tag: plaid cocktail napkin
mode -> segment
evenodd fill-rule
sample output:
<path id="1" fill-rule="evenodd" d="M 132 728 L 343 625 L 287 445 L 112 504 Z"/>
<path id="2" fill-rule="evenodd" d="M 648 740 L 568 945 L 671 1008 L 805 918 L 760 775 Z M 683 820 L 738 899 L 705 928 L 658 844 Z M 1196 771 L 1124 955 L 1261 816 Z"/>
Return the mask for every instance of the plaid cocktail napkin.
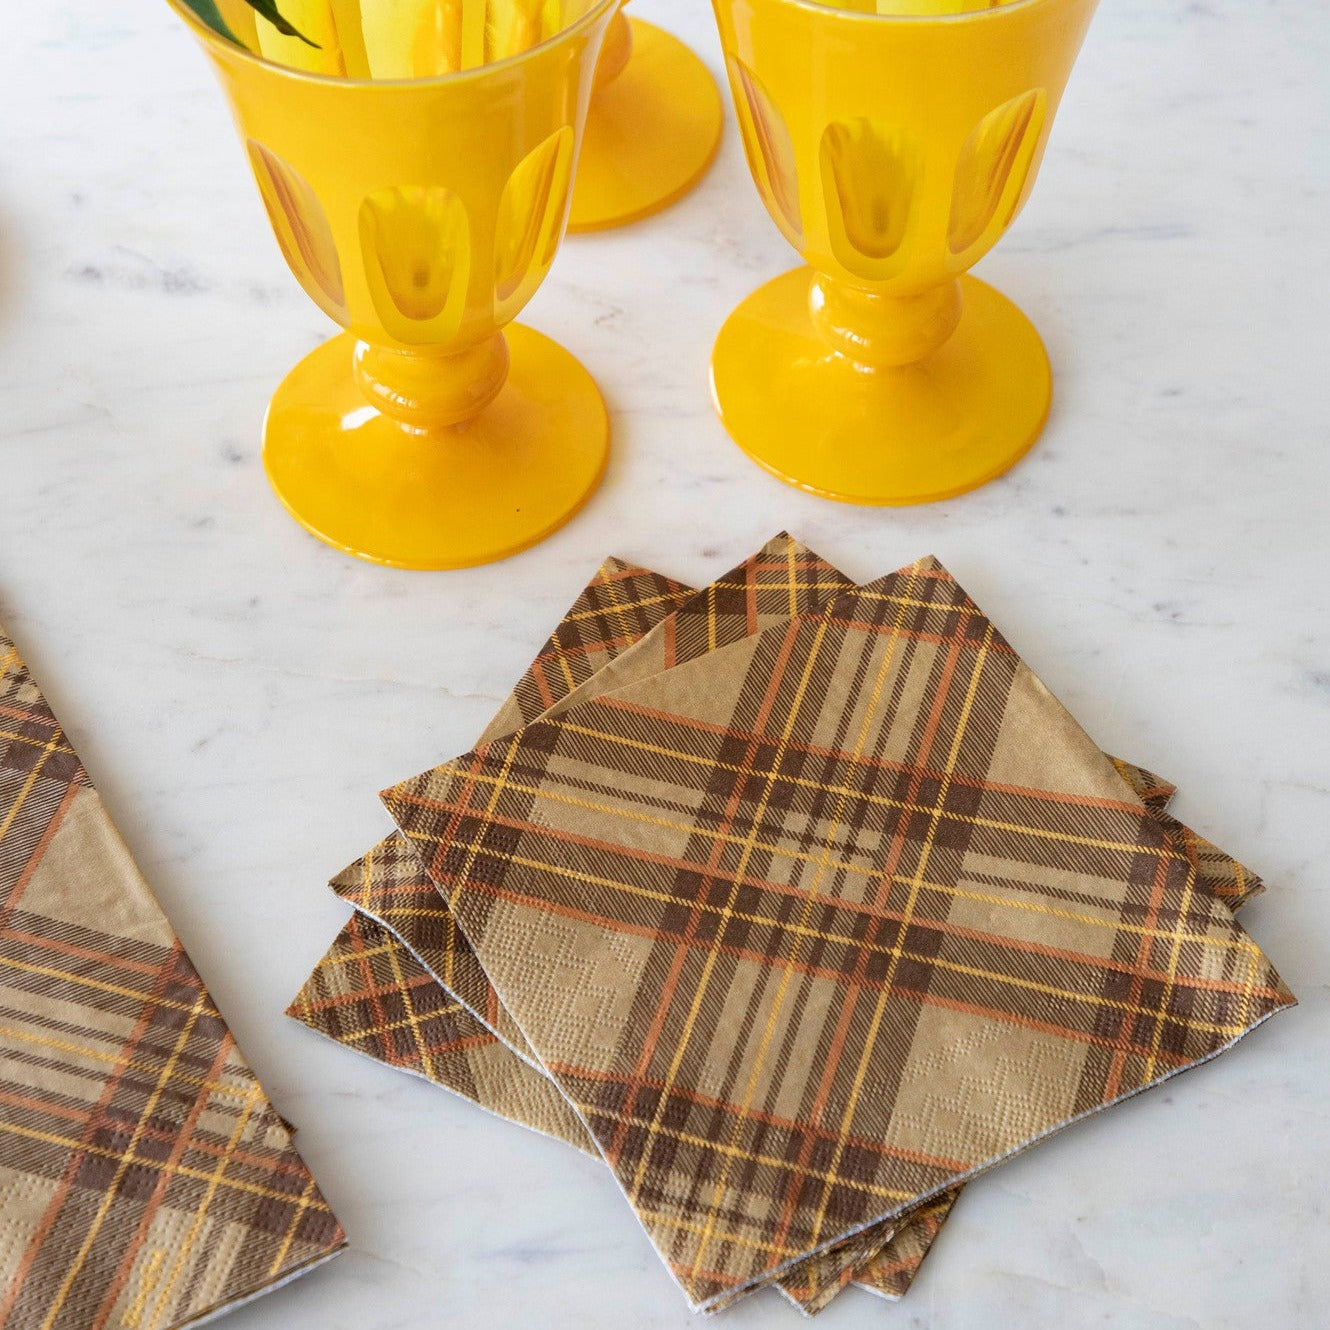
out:
<path id="1" fill-rule="evenodd" d="M 334 880 L 333 887 L 368 913 L 340 938 L 290 1012 L 307 1025 L 397 1066 L 406 1065 L 510 1118 L 556 1135 L 590 1149 L 585 1133 L 550 1087 L 535 1099 L 530 1075 L 517 1067 L 500 1083 L 494 1073 L 509 1057 L 490 1037 L 452 1016 L 447 1045 L 422 1043 L 392 997 L 378 992 L 401 968 L 424 980 L 421 965 L 451 991 L 429 998 L 435 1008 L 451 1005 L 454 997 L 518 1056 L 539 1067 L 403 837 L 389 838 Z M 643 677 L 787 619 L 792 611 L 812 611 L 852 582 L 783 533 L 752 558 L 700 593 L 610 559 L 572 608 L 485 734 L 494 736 L 586 693 L 592 671 L 632 648 L 629 660 L 619 662 L 619 678 Z M 782 1279 L 779 1287 L 807 1311 L 817 1310 L 854 1274 L 866 1288 L 893 1297 L 904 1291 L 926 1249 L 917 1235 L 933 1232 L 949 1201 L 923 1212 L 893 1237 L 890 1232 L 864 1235 L 860 1248 L 811 1260 Z M 424 983 L 411 984 L 418 1010 Z M 606 673 L 593 680 L 598 689 L 608 686 Z M 387 966 L 387 980 L 372 977 Z M 431 1053 L 416 1063 L 423 1046 Z"/>
<path id="2" fill-rule="evenodd" d="M 187 957 L 112 825 L 88 777 L 10 640 L 0 632 L 0 1324 L 16 1330 L 162 1329 L 194 1323 L 265 1292 L 338 1254 L 345 1237 Z"/>
<path id="3" fill-rule="evenodd" d="M 775 1274 L 811 1310 L 853 1276 L 889 1294 L 905 1287 L 960 1179 L 1065 1122 L 1209 1055 L 1290 999 L 1216 897 L 1240 903 L 1260 884 L 1162 813 L 1171 788 L 1097 753 L 940 568 L 924 564 L 860 592 L 787 540 L 694 601 L 631 662 L 627 631 L 560 630 L 615 661 L 604 685 L 557 670 L 566 687 L 548 687 L 560 634 L 524 683 L 544 677 L 543 703 L 572 699 L 570 710 L 397 791 L 389 800 L 454 907 L 469 949 L 404 845 L 365 861 L 342 884 L 397 934 L 364 917 L 341 939 L 297 1005 L 306 1022 L 585 1147 L 529 1064 L 534 1051 L 575 1107 L 695 1304 L 714 1307 Z M 786 606 L 762 605 L 757 567 L 784 586 Z M 434 974 L 463 998 L 448 1015 Z M 597 999 L 594 1013 L 558 997 L 565 990 Z M 1252 974 L 1217 966 L 1241 954 Z M 433 1042 L 408 1037 L 429 1019 Z"/>

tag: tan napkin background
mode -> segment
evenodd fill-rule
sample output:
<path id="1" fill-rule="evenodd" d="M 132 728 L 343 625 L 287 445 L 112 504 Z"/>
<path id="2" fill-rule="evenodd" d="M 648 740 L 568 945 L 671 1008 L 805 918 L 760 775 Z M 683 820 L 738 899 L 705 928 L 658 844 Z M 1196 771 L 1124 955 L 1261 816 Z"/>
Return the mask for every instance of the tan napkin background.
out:
<path id="1" fill-rule="evenodd" d="M 0 631 L 0 1326 L 49 1330 L 156 1330 L 188 1324 L 269 1290 L 339 1253 L 345 1237 L 121 840 L 81 765 L 10 639 Z"/>
<path id="2" fill-rule="evenodd" d="M 942 569 L 929 563 L 844 597 L 830 616 L 777 628 L 586 704 L 389 792 L 385 802 L 417 845 L 505 1004 L 580 1113 L 691 1302 L 705 1307 L 913 1207 L 1046 1133 L 1215 1053 L 1293 999 L 1225 908 L 1196 890 L 1196 867 L 1030 672 Z"/>

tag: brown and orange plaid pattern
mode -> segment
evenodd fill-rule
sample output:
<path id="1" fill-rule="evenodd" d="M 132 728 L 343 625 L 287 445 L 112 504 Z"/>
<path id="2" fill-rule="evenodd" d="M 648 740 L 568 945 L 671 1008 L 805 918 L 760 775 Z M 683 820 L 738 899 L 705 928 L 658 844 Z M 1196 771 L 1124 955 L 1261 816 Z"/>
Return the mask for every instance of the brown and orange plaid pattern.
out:
<path id="1" fill-rule="evenodd" d="M 482 968 L 419 865 L 399 839 L 392 855 L 373 868 L 373 854 L 343 876 L 336 885 L 357 907 L 382 916 L 388 928 L 362 915 L 339 940 L 291 1011 L 307 1024 L 385 1061 L 414 1070 L 505 1115 L 587 1149 L 586 1131 L 543 1094 L 532 1098 L 531 1049 L 511 1019 L 503 1037 L 505 1011 Z M 556 713 L 607 690 L 648 678 L 730 643 L 742 641 L 770 624 L 788 624 L 792 614 L 811 616 L 850 584 L 843 576 L 787 538 L 780 538 L 741 568 L 689 602 L 686 589 L 661 580 L 648 590 L 651 605 L 633 613 L 639 631 L 653 623 L 634 665 L 631 632 L 601 633 L 593 644 L 599 662 L 616 659 L 616 682 L 574 677 L 560 669 L 538 698 Z M 809 1312 L 825 1304 L 851 1277 L 876 1292 L 897 1297 L 907 1287 L 955 1194 L 946 1190 L 935 1200 L 828 1249 L 823 1256 L 792 1263 L 779 1282 Z M 1113 769 L 1166 832 L 1171 830 L 1194 875 L 1194 893 L 1216 895 L 1236 906 L 1260 889 L 1260 883 L 1229 858 L 1167 817 L 1165 810 L 1174 789 L 1149 773 L 1117 761 Z M 447 972 L 456 982 L 460 956 L 476 984 L 463 1004 L 484 1021 L 450 1043 L 447 1057 L 432 1055 L 432 1042 L 402 1035 L 412 1025 L 397 1008 L 386 1009 L 383 996 L 403 985 L 416 993 Z M 595 619 L 584 612 L 597 584 L 593 582 L 524 682 L 526 686 L 555 646 L 581 657 L 578 630 L 568 625 Z M 609 564 L 624 593 L 640 571 Z M 667 617 L 672 604 L 692 608 L 691 620 L 679 631 L 680 614 Z M 710 1299 L 711 1308 L 727 1304 L 737 1294 L 726 1290 Z M 432 946 L 421 946 L 421 919 L 433 933 Z M 486 738 L 502 737 L 503 719 L 490 726 Z M 448 1001 L 436 982 L 431 1002 Z M 532 703 L 516 713 L 530 720 Z M 480 1076 L 463 1063 L 476 1062 Z"/>
<path id="2" fill-rule="evenodd" d="M 0 633 L 0 1325 L 19 1330 L 156 1330 L 188 1324 L 265 1291 L 332 1257 L 345 1246 L 344 1235 L 116 832 L 78 759 L 9 639 Z"/>
<path id="3" fill-rule="evenodd" d="M 644 677 L 788 619 L 791 613 L 812 613 L 852 582 L 783 532 L 754 556 L 699 593 L 611 558 L 582 593 L 486 732 L 485 738 L 509 733 L 515 715 L 532 720 L 542 704 L 547 715 L 608 686 L 608 671 L 593 677 L 586 667 L 616 661 L 617 683 Z M 395 950 L 392 963 L 419 976 L 423 966 L 517 1056 L 541 1069 L 408 844 L 399 834 L 385 840 L 332 881 L 333 888 L 363 912 L 358 928 L 345 930 L 289 1013 L 322 1033 L 403 1067 L 391 1030 L 377 1030 L 375 1011 L 351 976 L 369 974 Z M 498 1082 L 492 1074 L 504 1051 L 471 1040 L 466 1049 L 483 1063 L 487 1074 L 478 1078 L 460 1069 L 459 1059 L 428 1059 L 415 1070 L 505 1116 L 539 1130 L 565 1119 L 542 1100 L 532 1103 L 528 1081 L 519 1068 Z M 875 1277 L 865 1262 L 893 1237 L 887 1232 L 860 1240 L 861 1251 L 811 1259 L 779 1283 L 783 1291 L 806 1310 L 814 1310 L 843 1286 L 854 1266 L 865 1265 L 862 1278 Z M 579 1123 L 573 1130 L 552 1132 L 585 1149 L 588 1140 Z M 892 1290 L 900 1285 L 901 1262 L 893 1261 Z M 476 1093 L 475 1086 L 494 1087 L 486 1098 Z M 346 964 L 353 955 L 362 959 L 354 968 Z M 874 1291 L 889 1291 L 876 1281 Z"/>
<path id="4" fill-rule="evenodd" d="M 517 1123 L 562 1140 L 587 1153 L 597 1153 L 581 1122 L 553 1084 L 475 1018 L 439 984 L 439 971 L 427 969 L 394 934 L 366 914 L 355 915 L 289 1010 L 291 1015 L 313 1029 L 383 1063 L 417 1074 Z M 917 1273 L 955 1196 L 951 1192 L 944 1200 L 916 1211 L 853 1275 L 856 1285 L 891 1299 L 903 1295 Z M 1117 760 L 1114 765 L 1146 804 L 1162 812 L 1175 789 L 1142 769 Z M 784 1290 L 808 1312 L 826 1304 L 827 1292 L 816 1297 L 796 1272 L 781 1281 Z M 434 1012 L 448 1011 L 449 1022 L 432 1025 Z M 1216 890 L 1235 875 L 1230 871 L 1221 877 Z M 1199 874 L 1198 889 L 1211 889 Z M 497 1000 L 490 986 L 485 1000 Z"/>
<path id="5" fill-rule="evenodd" d="M 374 975 L 391 963 L 425 983 L 431 974 L 522 1060 L 540 1065 L 497 997 L 418 858 L 398 834 L 332 880 L 332 886 L 360 912 L 359 926 L 344 931 L 290 1012 L 312 1028 L 401 1068 L 416 1052 L 400 1048 L 400 1024 L 378 1025 L 383 1005 L 367 1003 L 355 976 Z M 626 621 L 643 628 L 651 621 L 656 639 L 643 642 L 651 660 L 634 674 L 641 678 L 704 652 L 709 644 L 728 644 L 787 617 L 791 596 L 798 607 L 810 610 L 852 583 L 813 553 L 783 534 L 706 591 L 694 595 L 674 583 L 663 596 L 659 577 L 611 559 L 571 609 L 526 678 L 544 677 L 540 699 L 555 708 L 578 682 L 565 670 L 544 668 L 547 658 L 566 654 L 605 663 L 633 643 L 632 634 L 617 630 Z M 480 1045 L 473 1038 L 465 1047 L 484 1063 L 484 1076 L 470 1075 L 457 1057 L 410 1068 L 497 1113 L 546 1132 L 587 1149 L 585 1131 L 541 1097 L 533 1102 L 528 1080 L 518 1067 L 502 1078 L 494 1074 L 505 1053 L 492 1039 Z M 878 1237 L 879 1250 L 854 1271 L 855 1282 L 875 1293 L 897 1298 L 907 1290 L 951 1201 L 948 1197 Z M 1238 903 L 1260 889 L 1260 882 L 1238 864 L 1211 847 L 1209 857 L 1198 866 L 1198 885 Z M 778 1282 L 784 1292 L 808 1312 L 823 1306 L 845 1281 L 846 1267 L 835 1265 L 833 1282 L 823 1285 L 814 1276 L 822 1266 L 814 1259 Z M 1163 815 L 1175 788 L 1146 770 L 1114 758 L 1116 769 L 1149 808 Z M 596 625 L 601 581 L 613 580 L 617 624 L 588 641 L 587 624 Z M 672 603 L 693 614 L 694 629 L 680 634 L 664 616 Z M 484 737 L 500 737 L 510 701 Z M 1169 823 L 1196 845 L 1206 845 L 1178 823 Z M 374 982 L 392 983 L 391 973 Z"/>
<path id="6" fill-rule="evenodd" d="M 944 570 L 931 561 L 838 598 L 827 616 L 799 618 L 530 726 L 384 795 L 519 1027 L 578 1112 L 693 1306 L 706 1307 L 912 1209 L 1060 1127 L 1215 1055 L 1293 999 L 1225 905 L 1197 890 L 1195 860 L 1157 820 Z"/>

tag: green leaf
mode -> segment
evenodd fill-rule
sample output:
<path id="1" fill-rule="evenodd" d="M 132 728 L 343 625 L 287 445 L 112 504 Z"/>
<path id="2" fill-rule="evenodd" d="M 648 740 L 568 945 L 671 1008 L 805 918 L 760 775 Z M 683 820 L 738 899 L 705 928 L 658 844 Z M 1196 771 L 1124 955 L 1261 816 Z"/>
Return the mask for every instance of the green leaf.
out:
<path id="1" fill-rule="evenodd" d="M 284 18 L 276 6 L 275 0 L 246 0 L 250 7 L 267 20 L 282 34 L 295 37 L 314 49 L 321 49 L 318 45 L 306 37 Z M 210 28 L 238 45 L 242 44 L 226 23 L 216 5 L 215 0 L 184 0 L 185 4 Z"/>
<path id="2" fill-rule="evenodd" d="M 250 7 L 269 22 L 282 34 L 295 37 L 307 45 L 315 49 L 320 49 L 318 45 L 298 31 L 279 11 L 274 0 L 246 0 Z M 187 0 L 192 5 L 196 0 Z M 204 0 L 206 4 L 212 0 Z"/>
<path id="3" fill-rule="evenodd" d="M 238 40 L 226 23 L 213 0 L 184 0 L 185 4 L 190 8 L 203 23 L 224 37 L 237 44 Z"/>

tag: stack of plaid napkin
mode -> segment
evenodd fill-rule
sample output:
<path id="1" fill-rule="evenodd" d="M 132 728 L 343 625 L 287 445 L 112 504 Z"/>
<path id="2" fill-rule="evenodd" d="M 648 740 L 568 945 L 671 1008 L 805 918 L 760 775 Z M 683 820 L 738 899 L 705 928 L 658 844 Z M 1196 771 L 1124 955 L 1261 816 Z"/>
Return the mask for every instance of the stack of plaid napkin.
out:
<path id="1" fill-rule="evenodd" d="M 603 1158 L 693 1309 L 715 1311 L 768 1284 L 811 1315 L 852 1282 L 888 1298 L 906 1291 L 964 1182 L 1052 1132 L 1214 1056 L 1295 1000 L 1232 913 L 1262 888 L 1258 878 L 1167 814 L 1173 786 L 1098 749 L 937 560 L 927 559 L 861 588 L 785 534 L 701 592 L 611 559 L 584 590 L 473 752 L 385 792 L 398 831 L 332 881 L 356 912 L 291 1008 L 291 1015 L 328 1036 Z"/>

